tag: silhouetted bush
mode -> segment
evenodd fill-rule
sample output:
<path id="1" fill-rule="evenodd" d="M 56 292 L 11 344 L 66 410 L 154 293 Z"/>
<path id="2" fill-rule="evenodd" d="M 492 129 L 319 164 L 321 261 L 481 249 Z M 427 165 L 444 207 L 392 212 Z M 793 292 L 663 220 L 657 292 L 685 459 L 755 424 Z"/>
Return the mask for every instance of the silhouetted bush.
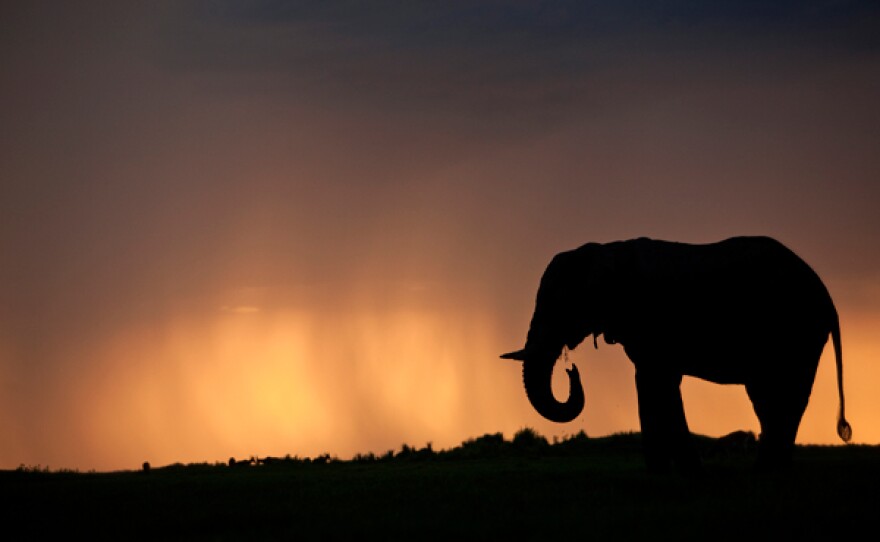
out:
<path id="1" fill-rule="evenodd" d="M 237 461 L 234 457 L 230 457 L 228 465 L 231 467 L 245 467 L 250 466 L 255 463 L 255 459 L 252 457 L 248 459 L 238 460 Z"/>
<path id="2" fill-rule="evenodd" d="M 395 455 L 395 459 L 408 460 L 424 460 L 433 458 L 435 454 L 432 448 L 432 444 L 428 443 L 425 448 L 419 449 L 403 444 L 400 451 Z"/>
<path id="3" fill-rule="evenodd" d="M 469 458 L 493 458 L 502 455 L 506 444 L 502 433 L 497 433 L 493 434 L 488 434 L 472 439 L 467 440 L 459 447 L 450 451 L 450 455 Z"/>
<path id="4" fill-rule="evenodd" d="M 641 434 L 637 432 L 625 432 L 592 439 L 583 431 L 564 437 L 554 437 L 552 443 L 533 429 L 526 427 L 517 431 L 509 442 L 500 432 L 465 440 L 457 447 L 436 451 L 430 441 L 422 449 L 403 443 L 398 451 L 390 450 L 381 455 L 370 452 L 357 454 L 349 461 L 353 463 L 364 463 L 410 461 L 489 460 L 508 457 L 535 459 L 547 457 L 571 457 L 610 453 L 641 455 Z M 714 438 L 701 435 L 693 435 L 703 457 L 710 460 L 733 458 L 754 454 L 757 447 L 757 440 L 753 432 L 746 431 L 736 431 L 722 437 Z M 312 458 L 287 455 L 282 458 L 270 456 L 249 458 L 240 460 L 230 457 L 227 463 L 206 464 L 202 463 L 184 465 L 180 463 L 171 464 L 161 469 L 208 468 L 219 466 L 239 467 L 286 466 L 338 463 L 347 462 L 327 453 Z M 16 470 L 30 472 L 49 472 L 49 467 L 22 465 Z M 148 462 L 144 462 L 141 471 L 146 473 L 155 470 Z"/>
<path id="5" fill-rule="evenodd" d="M 514 435 L 512 443 L 512 451 L 518 455 L 533 456 L 539 456 L 546 452 L 549 448 L 549 444 L 545 437 L 541 436 L 534 430 L 530 428 L 523 428 Z"/>
<path id="6" fill-rule="evenodd" d="M 757 453 L 757 438 L 753 431 L 743 431 L 742 430 L 732 432 L 704 443 L 701 447 L 705 458 L 720 457 L 748 456 Z"/>

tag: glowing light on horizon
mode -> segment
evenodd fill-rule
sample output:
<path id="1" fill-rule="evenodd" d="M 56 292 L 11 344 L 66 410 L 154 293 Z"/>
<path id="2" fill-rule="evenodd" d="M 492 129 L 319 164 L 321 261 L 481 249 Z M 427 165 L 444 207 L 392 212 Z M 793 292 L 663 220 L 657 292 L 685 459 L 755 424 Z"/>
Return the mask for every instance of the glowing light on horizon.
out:
<path id="1" fill-rule="evenodd" d="M 220 310 L 224 312 L 239 314 L 252 314 L 260 312 L 261 308 L 254 306 L 242 305 L 240 306 L 223 306 Z"/>
<path id="2" fill-rule="evenodd" d="M 144 460 L 161 463 L 224 460 L 229 456 L 332 454 L 342 456 L 393 449 L 406 442 L 432 442 L 449 446 L 459 443 L 461 429 L 481 415 L 463 411 L 479 368 L 463 372 L 458 364 L 463 357 L 488 356 L 490 334 L 478 315 L 455 319 L 429 311 L 393 310 L 382 313 L 361 311 L 350 315 L 317 315 L 306 312 L 229 311 L 210 319 L 176 319 L 159 328 L 128 329 L 99 346 L 94 368 L 71 383 L 65 407 L 75 411 L 77 446 L 42 461 L 61 467 L 110 469 L 131 468 Z M 483 415 L 487 429 L 492 423 Z M 487 379 L 477 375 L 477 384 Z"/>
<path id="3" fill-rule="evenodd" d="M 532 427 L 549 438 L 583 431 L 592 436 L 639 429 L 632 367 L 619 347 L 581 348 L 571 353 L 571 361 L 579 365 L 588 401 L 584 413 L 571 424 L 558 425 L 541 419 L 531 408 L 522 389 L 520 367 L 496 356 L 503 350 L 490 317 L 479 311 L 450 312 L 427 308 L 371 307 L 349 311 L 318 313 L 301 310 L 222 311 L 211 316 L 172 319 L 159 327 L 129 328 L 74 355 L 93 357 L 89 370 L 66 377 L 64 388 L 56 388 L 45 433 L 37 440 L 16 438 L 15 421 L 7 408 L 0 419 L 10 438 L 2 451 L 3 468 L 13 468 L 21 463 L 104 470 L 135 468 L 146 459 L 155 465 L 177 462 L 224 461 L 229 457 L 284 455 L 316 456 L 324 453 L 344 457 L 431 442 L 438 449 L 454 446 L 468 438 L 499 431 L 510 434 L 523 427 Z M 879 320 L 866 318 L 845 322 L 845 378 L 848 414 L 858 442 L 880 441 L 880 428 L 869 413 L 874 373 L 866 373 L 867 362 L 880 355 L 872 334 Z M 686 378 L 681 388 L 691 430 L 716 436 L 739 429 L 760 430 L 742 386 L 722 386 Z M 802 443 L 838 444 L 834 430 L 837 402 L 833 355 L 827 346 L 798 439 Z M 556 373 L 553 389 L 564 399 L 565 378 Z"/>

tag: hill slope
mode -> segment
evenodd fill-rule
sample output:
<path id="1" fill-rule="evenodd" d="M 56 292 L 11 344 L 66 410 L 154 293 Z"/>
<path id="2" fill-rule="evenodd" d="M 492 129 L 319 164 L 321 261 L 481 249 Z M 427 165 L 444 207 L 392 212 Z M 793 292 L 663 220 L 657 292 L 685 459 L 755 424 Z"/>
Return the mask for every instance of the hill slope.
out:
<path id="1" fill-rule="evenodd" d="M 716 439 L 700 438 L 705 454 L 705 474 L 689 480 L 676 475 L 648 476 L 641 462 L 638 433 L 589 440 L 584 434 L 552 444 L 527 429 L 508 442 L 499 435 L 486 435 L 447 452 L 403 447 L 398 453 L 341 461 L 330 458 L 274 460 L 262 464 L 216 465 L 175 465 L 143 471 L 105 473 L 46 472 L 30 469 L 0 472 L 0 517 L 5 525 L 21 525 L 32 538 L 57 534 L 119 539 L 361 539 L 368 535 L 388 539 L 514 538 L 539 540 L 556 536 L 619 540 L 674 537 L 686 539 L 741 540 L 755 536 L 839 536 L 873 530 L 877 511 L 876 488 L 880 486 L 880 448 L 873 446 L 798 446 L 796 464 L 790 471 L 763 476 L 751 471 L 752 449 L 719 449 Z"/>

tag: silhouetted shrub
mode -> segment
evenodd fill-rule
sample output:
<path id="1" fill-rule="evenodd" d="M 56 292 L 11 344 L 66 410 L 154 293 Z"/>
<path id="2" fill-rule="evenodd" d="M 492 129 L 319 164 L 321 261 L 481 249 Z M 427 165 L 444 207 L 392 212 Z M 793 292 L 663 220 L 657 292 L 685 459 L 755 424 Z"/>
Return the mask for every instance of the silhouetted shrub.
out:
<path id="1" fill-rule="evenodd" d="M 703 447 L 706 451 L 705 455 L 709 457 L 718 456 L 724 457 L 739 456 L 745 456 L 753 453 L 757 451 L 757 439 L 753 431 L 738 430 L 714 439 L 710 439 L 707 445 Z"/>
<path id="2" fill-rule="evenodd" d="M 472 439 L 467 440 L 458 448 L 458 452 L 453 454 L 461 457 L 480 458 L 492 458 L 499 457 L 503 452 L 506 444 L 502 433 L 496 433 L 494 434 L 488 434 Z"/>
<path id="3" fill-rule="evenodd" d="M 432 459 L 435 455 L 432 447 L 432 443 L 429 442 L 424 448 L 420 449 L 403 444 L 400 451 L 396 454 L 395 459 L 412 460 L 421 460 Z"/>
<path id="4" fill-rule="evenodd" d="M 536 456 L 546 452 L 549 445 L 546 438 L 540 435 L 533 428 L 526 427 L 516 432 L 513 436 L 513 450 L 519 455 Z"/>
<path id="5" fill-rule="evenodd" d="M 360 463 L 363 462 L 374 462 L 378 460 L 376 456 L 371 452 L 364 454 L 358 453 L 353 457 L 352 461 Z"/>
<path id="6" fill-rule="evenodd" d="M 595 447 L 595 442 L 587 436 L 588 435 L 582 430 L 574 435 L 566 437 L 560 440 L 554 440 L 553 449 L 559 452 L 563 455 L 575 455 L 587 453 L 590 449 Z"/>
<path id="7" fill-rule="evenodd" d="M 229 467 L 244 467 L 252 465 L 256 460 L 252 457 L 248 459 L 241 460 L 237 460 L 232 456 L 229 461 Z"/>
<path id="8" fill-rule="evenodd" d="M 317 457 L 312 460 L 313 463 L 324 464 L 326 464 L 332 461 L 336 462 L 336 459 L 331 457 L 329 454 L 325 453 Z"/>

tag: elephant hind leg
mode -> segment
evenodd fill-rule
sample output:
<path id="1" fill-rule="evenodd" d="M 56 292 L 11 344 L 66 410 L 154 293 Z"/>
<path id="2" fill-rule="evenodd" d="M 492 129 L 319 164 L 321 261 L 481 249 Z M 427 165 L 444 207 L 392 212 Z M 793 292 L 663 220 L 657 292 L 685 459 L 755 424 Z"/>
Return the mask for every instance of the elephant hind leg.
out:
<path id="1" fill-rule="evenodd" d="M 646 371 L 637 369 L 636 378 L 640 422 L 645 458 L 649 472 L 666 472 L 673 464 L 681 473 L 692 473 L 698 471 L 700 467 L 699 456 L 689 431 L 685 416 L 680 390 L 681 375 L 662 372 Z"/>
<path id="2" fill-rule="evenodd" d="M 808 402 L 815 372 L 808 375 L 804 374 L 799 378 L 790 378 L 786 381 L 781 379 L 771 382 L 751 383 L 746 385 L 746 389 L 760 423 L 761 431 L 758 447 L 757 469 L 762 470 L 773 470 L 790 466 L 795 448 L 795 442 L 800 423 Z"/>

